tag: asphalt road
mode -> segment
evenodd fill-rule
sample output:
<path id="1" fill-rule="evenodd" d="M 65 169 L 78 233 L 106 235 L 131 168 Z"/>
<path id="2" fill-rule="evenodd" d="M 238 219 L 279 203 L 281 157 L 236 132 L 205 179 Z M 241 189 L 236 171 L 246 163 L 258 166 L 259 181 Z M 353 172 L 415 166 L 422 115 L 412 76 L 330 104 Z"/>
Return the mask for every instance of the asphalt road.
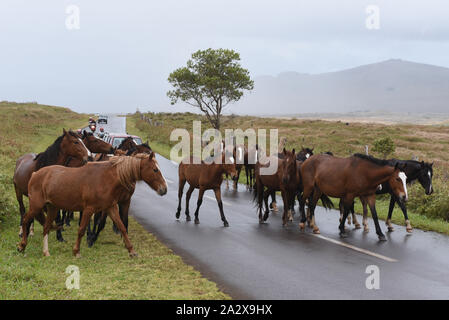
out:
<path id="1" fill-rule="evenodd" d="M 251 201 L 251 194 L 241 185 L 238 192 L 222 190 L 224 209 L 230 228 L 224 228 L 219 217 L 218 207 L 212 191 L 206 191 L 200 213 L 200 225 L 185 221 L 185 187 L 180 221 L 175 219 L 177 204 L 177 164 L 157 155 L 162 172 L 168 181 L 168 192 L 164 197 L 160 197 L 144 183 L 138 183 L 131 205 L 130 212 L 147 230 L 155 235 L 188 263 L 194 266 L 226 292 L 236 299 L 449 299 L 449 238 L 433 232 L 425 232 L 415 229 L 412 234 L 407 234 L 404 227 L 395 225 L 395 232 L 386 233 L 388 242 L 379 242 L 374 231 L 374 223 L 370 220 L 371 233 L 366 234 L 361 230 L 351 230 L 347 239 L 340 239 L 338 233 L 338 212 L 316 208 L 316 220 L 322 235 L 314 235 L 309 228 L 303 232 L 298 229 L 298 214 L 288 227 L 282 228 L 281 213 L 271 215 L 266 224 L 259 224 L 256 210 Z M 367 289 L 366 281 L 370 274 L 366 273 L 367 266 L 378 266 L 380 289 Z M 195 210 L 198 191 L 194 191 L 190 203 L 191 216 Z M 387 229 L 382 221 L 382 228 Z"/>

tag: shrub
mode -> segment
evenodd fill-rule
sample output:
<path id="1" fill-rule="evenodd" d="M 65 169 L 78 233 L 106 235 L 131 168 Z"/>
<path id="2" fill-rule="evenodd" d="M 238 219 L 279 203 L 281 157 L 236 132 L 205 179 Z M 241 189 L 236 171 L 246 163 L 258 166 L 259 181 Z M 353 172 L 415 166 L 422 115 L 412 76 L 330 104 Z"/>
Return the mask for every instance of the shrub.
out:
<path id="1" fill-rule="evenodd" d="M 373 151 L 381 154 L 385 160 L 388 156 L 389 155 L 395 152 L 395 148 L 396 148 L 393 140 L 389 137 L 388 137 L 378 139 L 374 142 L 374 146 Z"/>

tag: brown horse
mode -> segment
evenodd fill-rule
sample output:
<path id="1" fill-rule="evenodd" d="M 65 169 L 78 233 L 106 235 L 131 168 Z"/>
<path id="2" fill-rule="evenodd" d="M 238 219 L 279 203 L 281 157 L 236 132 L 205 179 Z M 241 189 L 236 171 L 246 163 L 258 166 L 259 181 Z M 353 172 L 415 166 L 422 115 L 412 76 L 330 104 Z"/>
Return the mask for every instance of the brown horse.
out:
<path id="1" fill-rule="evenodd" d="M 223 181 L 223 174 L 228 173 L 233 180 L 237 179 L 237 173 L 234 159 L 232 158 L 225 160 L 225 151 L 222 154 L 222 163 L 217 163 L 215 161 L 209 164 L 203 161 L 199 164 L 195 164 L 196 160 L 192 157 L 186 158 L 179 164 L 178 174 L 179 172 L 178 206 L 176 214 L 176 219 L 179 219 L 181 211 L 181 203 L 183 191 L 186 182 L 189 182 L 189 188 L 186 194 L 186 208 L 185 213 L 187 222 L 191 220 L 189 213 L 189 200 L 194 189 L 199 189 L 199 193 L 197 203 L 197 207 L 195 213 L 195 224 L 199 224 L 199 209 L 202 203 L 203 196 L 205 191 L 210 189 L 214 191 L 217 202 L 219 207 L 220 215 L 225 227 L 229 227 L 229 224 L 225 217 L 223 209 L 223 204 L 221 198 L 221 185 Z"/>
<path id="2" fill-rule="evenodd" d="M 273 156 L 269 158 L 267 163 L 262 164 L 258 162 L 255 170 L 256 186 L 253 199 L 257 202 L 259 214 L 259 223 L 262 223 L 267 220 L 269 215 L 268 204 L 268 196 L 277 191 L 281 191 L 281 193 L 284 205 L 283 222 L 283 226 L 287 225 L 287 220 L 292 220 L 291 205 L 297 192 L 300 181 L 300 177 L 298 174 L 298 166 L 296 158 L 295 149 L 290 152 L 284 148 L 282 154 L 282 159 L 277 159 L 278 163 L 278 167 L 275 173 L 271 175 L 263 175 L 259 172 L 261 167 L 268 167 L 270 161 L 277 160 Z M 263 202 L 265 203 L 265 213 L 262 218 L 262 214 Z M 266 186 L 267 190 L 264 190 Z"/>
<path id="3" fill-rule="evenodd" d="M 43 253 L 48 257 L 48 233 L 59 208 L 74 211 L 83 211 L 83 216 L 78 232 L 78 237 L 72 252 L 76 257 L 80 257 L 80 242 L 92 214 L 105 210 L 121 231 L 126 246 L 131 257 L 136 255 L 128 238 L 126 230 L 119 216 L 117 202 L 121 195 L 128 193 L 137 181 L 143 180 L 161 196 L 167 193 L 167 185 L 153 153 L 146 155 L 142 154 L 135 157 L 113 157 L 109 162 L 92 162 L 78 168 L 70 168 L 62 166 L 52 166 L 44 168 L 33 174 L 29 184 L 29 190 L 30 208 L 22 223 L 23 231 L 22 240 L 18 247 L 18 251 L 24 251 L 27 244 L 27 236 L 30 220 L 39 214 L 47 207 L 47 218 L 43 230 L 44 240 Z"/>
<path id="4" fill-rule="evenodd" d="M 44 151 L 37 155 L 32 153 L 26 154 L 19 158 L 16 163 L 13 179 L 17 200 L 19 204 L 21 217 L 21 225 L 25 212 L 25 207 L 23 203 L 23 195 L 28 196 L 28 184 L 31 177 L 32 173 L 44 167 L 52 165 L 62 165 L 66 163 L 70 157 L 78 159 L 83 163 L 86 163 L 88 158 L 88 151 L 82 141 L 75 132 L 63 130 L 63 134 L 55 140 L 55 142 Z M 39 221 L 43 219 L 38 216 Z M 20 228 L 20 233 L 22 233 L 22 228 Z"/>
<path id="5" fill-rule="evenodd" d="M 339 227 L 341 236 L 346 237 L 344 225 L 350 209 L 355 197 L 363 197 L 369 204 L 376 227 L 376 232 L 380 240 L 386 240 L 379 225 L 375 204 L 376 196 L 376 191 L 379 185 L 386 182 L 389 183 L 395 195 L 402 201 L 406 200 L 406 190 L 404 186 L 403 179 L 405 175 L 400 171 L 404 169 L 401 165 L 390 166 L 387 161 L 376 159 L 372 157 L 357 154 L 348 158 L 339 158 L 324 154 L 319 155 L 314 155 L 304 162 L 301 168 L 301 174 L 303 181 L 304 190 L 303 195 L 303 204 L 308 198 L 311 215 L 311 224 L 314 230 L 319 230 L 315 223 L 314 214 L 315 207 L 318 200 L 322 194 L 341 199 L 344 206 L 344 214 Z M 300 228 L 304 229 L 306 219 L 304 209 L 302 206 Z"/>
<path id="6" fill-rule="evenodd" d="M 91 247 L 95 242 L 97 240 L 100 233 L 103 230 L 106 223 L 107 216 L 107 212 L 99 212 L 95 214 L 94 219 L 94 223 L 92 231 L 89 223 L 87 231 L 87 238 L 88 246 Z M 123 193 L 118 201 L 119 215 L 121 220 L 125 227 L 128 233 L 128 215 L 131 199 L 132 196 L 135 190 L 135 186 L 131 186 L 129 192 Z M 136 150 L 140 150 L 139 154 L 152 154 L 153 152 L 151 148 L 147 143 L 142 144 L 137 146 Z M 119 230 L 114 223 L 113 228 L 114 232 L 119 233 Z"/>

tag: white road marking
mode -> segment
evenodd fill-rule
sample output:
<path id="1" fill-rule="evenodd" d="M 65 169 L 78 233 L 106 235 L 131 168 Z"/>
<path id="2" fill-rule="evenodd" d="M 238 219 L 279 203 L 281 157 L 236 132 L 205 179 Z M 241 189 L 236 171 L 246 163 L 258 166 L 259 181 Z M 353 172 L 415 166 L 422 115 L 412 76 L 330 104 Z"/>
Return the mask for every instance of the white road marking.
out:
<path id="1" fill-rule="evenodd" d="M 216 198 L 215 197 L 207 196 L 209 195 L 204 195 L 204 197 L 214 201 L 216 201 Z M 222 200 L 222 202 L 224 205 L 231 206 L 231 204 L 226 202 Z"/>
<path id="2" fill-rule="evenodd" d="M 333 243 L 353 250 L 362 253 L 390 262 L 398 262 L 398 260 L 379 254 L 371 251 L 354 246 L 347 243 L 330 238 L 323 236 L 319 234 L 312 234 L 315 236 L 319 238 Z"/>

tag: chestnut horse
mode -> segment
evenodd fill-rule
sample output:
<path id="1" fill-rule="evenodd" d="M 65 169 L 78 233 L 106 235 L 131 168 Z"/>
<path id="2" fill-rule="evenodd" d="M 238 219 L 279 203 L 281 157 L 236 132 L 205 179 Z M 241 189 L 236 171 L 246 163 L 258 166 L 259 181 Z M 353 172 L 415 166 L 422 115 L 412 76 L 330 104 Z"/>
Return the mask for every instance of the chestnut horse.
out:
<path id="1" fill-rule="evenodd" d="M 223 181 L 223 174 L 229 174 L 233 180 L 237 179 L 237 172 L 234 158 L 226 159 L 228 161 L 225 161 L 225 152 L 222 152 L 222 163 L 216 163 L 216 160 L 209 164 L 203 161 L 199 164 L 195 164 L 192 156 L 184 159 L 179 165 L 178 171 L 179 175 L 178 204 L 176 215 L 176 219 L 179 219 L 181 211 L 181 203 L 183 191 L 186 182 L 189 182 L 189 188 L 186 194 L 186 208 L 185 213 L 187 222 L 191 220 L 189 213 L 189 203 L 191 195 L 194 189 L 199 189 L 199 193 L 197 203 L 197 207 L 195 213 L 195 224 L 199 224 L 199 209 L 202 203 L 203 196 L 205 191 L 210 189 L 214 191 L 220 213 L 221 218 L 225 227 L 229 227 L 229 224 L 225 217 L 223 209 L 223 204 L 221 198 L 221 185 Z"/>
<path id="2" fill-rule="evenodd" d="M 76 257 L 80 257 L 80 242 L 92 214 L 105 210 L 121 231 L 126 247 L 131 257 L 136 255 L 128 236 L 125 228 L 119 217 L 117 202 L 121 195 L 126 194 L 135 185 L 136 181 L 143 180 L 161 196 L 167 193 L 167 185 L 153 153 L 149 154 L 140 154 L 135 157 L 113 157 L 109 162 L 91 162 L 79 168 L 70 168 L 62 166 L 51 166 L 44 168 L 33 174 L 29 184 L 29 190 L 30 208 L 22 223 L 23 231 L 22 240 L 18 246 L 18 250 L 23 252 L 27 244 L 27 237 L 30 220 L 39 214 L 47 206 L 47 216 L 43 233 L 44 237 L 43 252 L 45 256 L 49 256 L 48 243 L 48 233 L 59 208 L 74 211 L 83 211 L 82 221 L 78 231 L 78 237 L 72 252 Z"/>
<path id="3" fill-rule="evenodd" d="M 21 219 L 21 226 L 22 223 L 25 212 L 25 207 L 23 203 L 23 195 L 28 196 L 28 184 L 31 177 L 32 173 L 44 167 L 52 165 L 62 165 L 66 163 L 70 157 L 78 159 L 83 163 L 86 163 L 88 158 L 88 151 L 82 141 L 75 132 L 63 130 L 63 134 L 55 140 L 53 144 L 46 149 L 46 151 L 42 152 L 37 155 L 32 153 L 26 154 L 19 158 L 16 163 L 13 179 L 17 200 L 19 204 Z M 37 216 L 38 220 L 42 220 L 41 216 Z M 21 227 L 19 237 L 22 232 L 22 227 Z"/>
<path id="4" fill-rule="evenodd" d="M 87 242 L 89 247 L 92 247 L 96 240 L 97 240 L 100 233 L 104 229 L 106 222 L 107 216 L 106 212 L 97 212 L 94 216 L 94 225 L 91 231 L 90 225 L 90 221 L 87 230 Z M 131 199 L 132 196 L 135 190 L 135 186 L 132 186 L 128 192 L 123 194 L 118 201 L 119 215 L 121 220 L 125 227 L 128 233 L 128 215 Z M 145 144 L 137 145 L 136 149 L 141 151 L 139 153 L 149 154 L 154 153 L 148 143 L 143 143 Z M 114 232 L 119 233 L 117 226 L 113 223 L 113 228 Z"/>
<path id="5" fill-rule="evenodd" d="M 80 137 L 90 153 L 103 154 L 113 153 L 114 151 L 112 145 L 94 136 L 92 132 L 88 132 L 84 130 L 82 134 L 78 134 L 79 138 Z M 68 226 L 70 226 L 70 218 L 73 218 L 73 212 L 63 211 L 62 216 L 60 212 L 55 220 L 57 226 L 61 226 L 61 228 L 56 231 L 56 237 L 59 242 L 64 242 L 62 234 L 62 228 L 65 221 Z M 69 157 L 64 165 L 68 167 L 81 167 L 84 163 L 76 158 Z"/>
<path id="6" fill-rule="evenodd" d="M 394 194 L 402 201 L 407 201 L 407 192 L 405 182 L 406 177 L 402 171 L 405 167 L 399 164 L 395 166 L 389 165 L 388 161 L 382 160 L 359 154 L 354 155 L 348 158 L 339 158 L 324 154 L 319 155 L 314 155 L 304 162 L 301 168 L 301 176 L 303 180 L 304 191 L 302 204 L 309 198 L 309 206 L 311 214 L 311 225 L 314 229 L 315 233 L 319 232 L 319 228 L 315 225 L 314 211 L 318 200 L 322 194 L 341 199 L 344 206 L 344 214 L 339 226 L 341 237 L 346 237 L 344 225 L 350 209 L 355 197 L 362 197 L 366 200 L 370 207 L 376 228 L 376 232 L 380 240 L 386 240 L 379 225 L 376 208 L 375 209 L 376 191 L 379 185 L 388 182 Z M 304 229 L 306 218 L 303 204 L 301 208 L 301 219 L 300 228 Z"/>

